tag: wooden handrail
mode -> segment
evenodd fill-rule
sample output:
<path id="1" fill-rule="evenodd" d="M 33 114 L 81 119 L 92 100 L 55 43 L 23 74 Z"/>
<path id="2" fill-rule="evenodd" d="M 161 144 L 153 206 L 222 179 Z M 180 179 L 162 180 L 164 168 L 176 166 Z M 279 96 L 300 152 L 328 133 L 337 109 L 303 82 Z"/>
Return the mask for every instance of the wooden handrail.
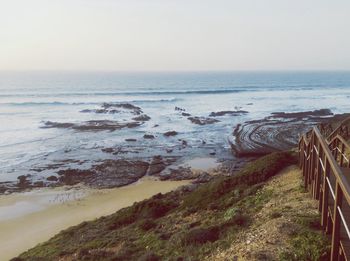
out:
<path id="1" fill-rule="evenodd" d="M 337 160 L 339 154 L 340 158 L 340 167 L 344 167 L 344 159 L 347 163 L 347 167 L 350 168 L 350 149 L 350 145 L 342 136 L 338 135 L 334 137 L 333 138 L 332 140 L 328 142 L 328 144 L 336 160 Z M 346 155 L 346 150 L 349 154 L 349 155 Z M 339 147 L 340 145 L 340 149 Z"/>
<path id="2" fill-rule="evenodd" d="M 323 148 L 327 158 L 330 162 L 331 167 L 334 173 L 334 174 L 339 182 L 345 196 L 349 204 L 350 204 L 350 187 L 347 181 L 338 164 L 335 160 L 325 140 L 322 136 L 317 127 L 314 127 L 314 132 L 317 136 L 319 139 L 320 144 L 321 142 L 322 148 Z"/>
<path id="3" fill-rule="evenodd" d="M 349 230 L 350 224 L 350 212 L 344 214 L 344 210 L 350 210 L 350 164 L 347 165 L 348 169 L 343 167 L 344 158 L 348 159 L 344 153 L 347 148 L 350 152 L 350 146 L 345 139 L 338 134 L 331 136 L 334 132 L 329 136 L 331 138 L 329 142 L 324 138 L 318 128 L 314 127 L 312 130 L 302 136 L 299 141 L 299 154 L 300 166 L 303 172 L 305 187 L 310 190 L 314 198 L 319 200 L 319 209 L 321 212 L 321 224 L 326 232 L 332 235 L 332 239 L 331 260 L 350 260 L 350 234 Z M 339 162 L 337 157 L 340 156 Z"/>
<path id="4" fill-rule="evenodd" d="M 342 121 L 341 122 L 338 127 L 333 130 L 327 137 L 327 140 L 331 140 L 332 139 L 341 132 L 342 128 L 345 126 L 347 126 L 347 123 L 350 123 L 350 117 L 349 117 L 347 118 L 346 118 Z"/>
<path id="5" fill-rule="evenodd" d="M 341 136 L 338 134 L 329 141 L 326 142 L 329 144 L 330 144 L 336 140 L 337 139 L 338 139 L 348 146 L 350 149 L 350 144 Z"/>

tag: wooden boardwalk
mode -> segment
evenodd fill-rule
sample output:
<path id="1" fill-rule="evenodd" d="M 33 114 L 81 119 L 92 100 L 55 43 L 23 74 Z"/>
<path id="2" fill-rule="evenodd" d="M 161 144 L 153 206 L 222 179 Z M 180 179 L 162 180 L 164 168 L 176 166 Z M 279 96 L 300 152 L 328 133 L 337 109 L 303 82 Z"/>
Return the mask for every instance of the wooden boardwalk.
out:
<path id="1" fill-rule="evenodd" d="M 331 260 L 345 260 L 350 261 L 350 145 L 347 141 L 349 137 L 348 126 L 350 118 L 341 123 L 326 139 L 321 133 L 317 126 L 301 137 L 299 143 L 299 154 L 300 166 L 303 172 L 305 186 L 311 193 L 313 197 L 319 201 L 319 209 L 321 213 L 321 224 L 325 232 L 331 236 L 332 247 L 331 250 Z"/>

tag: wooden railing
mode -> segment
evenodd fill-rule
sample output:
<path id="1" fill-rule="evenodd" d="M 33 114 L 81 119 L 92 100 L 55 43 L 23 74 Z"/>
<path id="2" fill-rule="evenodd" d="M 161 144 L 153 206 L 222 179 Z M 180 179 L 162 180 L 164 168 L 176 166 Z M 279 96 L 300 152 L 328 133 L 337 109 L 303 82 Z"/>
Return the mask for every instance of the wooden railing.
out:
<path id="1" fill-rule="evenodd" d="M 349 134 L 350 117 L 347 117 L 349 118 L 345 118 L 329 135 L 328 133 L 325 135 L 323 136 L 327 136 L 327 140 L 331 140 L 337 136 L 338 135 L 346 139 L 349 138 Z"/>
<path id="2" fill-rule="evenodd" d="M 313 197 L 319 201 L 319 209 L 321 213 L 321 224 L 326 233 L 331 235 L 331 260 L 350 260 L 350 171 L 349 164 L 350 150 L 350 146 L 340 134 L 344 129 L 339 127 L 329 135 L 329 140 L 325 139 L 317 127 L 314 127 L 313 130 L 302 136 L 299 142 L 299 158 L 304 178 L 305 187 L 310 191 Z"/>

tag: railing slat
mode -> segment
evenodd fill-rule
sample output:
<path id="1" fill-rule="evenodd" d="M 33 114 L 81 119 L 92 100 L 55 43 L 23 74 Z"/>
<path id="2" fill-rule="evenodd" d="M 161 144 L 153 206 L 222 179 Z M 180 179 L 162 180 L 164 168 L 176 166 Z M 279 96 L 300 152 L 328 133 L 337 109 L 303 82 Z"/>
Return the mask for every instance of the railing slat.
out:
<path id="1" fill-rule="evenodd" d="M 330 182 L 328 177 L 326 177 L 326 180 L 328 184 L 329 190 L 330 191 L 333 198 L 334 200 L 335 198 L 335 194 L 333 190 Z"/>
<path id="2" fill-rule="evenodd" d="M 339 206 L 337 206 L 340 216 L 342 220 L 342 222 L 346 231 L 347 235 L 350 241 L 350 234 L 349 227 L 348 227 L 345 219 L 341 210 Z"/>
<path id="3" fill-rule="evenodd" d="M 338 209 L 338 206 L 341 205 L 342 199 L 342 192 L 340 187 L 338 183 L 336 185 L 336 190 L 335 195 L 336 193 L 334 208 L 334 219 L 332 233 L 332 240 L 331 257 L 331 261 L 337 261 L 339 256 L 340 238 L 340 217 Z"/>

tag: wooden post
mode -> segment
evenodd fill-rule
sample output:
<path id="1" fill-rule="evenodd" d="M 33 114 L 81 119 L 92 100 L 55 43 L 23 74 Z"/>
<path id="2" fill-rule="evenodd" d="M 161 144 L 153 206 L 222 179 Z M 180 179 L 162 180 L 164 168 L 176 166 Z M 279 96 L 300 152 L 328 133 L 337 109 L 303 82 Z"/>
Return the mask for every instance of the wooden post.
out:
<path id="1" fill-rule="evenodd" d="M 313 141 L 312 143 L 313 137 L 314 136 L 313 134 L 311 141 L 310 139 L 309 148 L 309 163 L 308 180 L 308 186 L 311 190 L 312 188 L 312 177 L 313 171 L 312 173 L 313 169 Z"/>
<path id="2" fill-rule="evenodd" d="M 305 164 L 304 159 L 305 155 L 304 157 L 305 147 L 305 143 L 304 138 L 302 138 L 302 142 L 301 149 L 300 154 L 301 152 L 301 166 L 303 176 L 304 174 L 304 169 L 305 165 L 303 164 Z"/>
<path id="3" fill-rule="evenodd" d="M 317 148 L 318 154 L 316 156 L 316 169 L 315 186 L 315 194 L 314 198 L 318 200 L 320 199 L 320 187 L 321 173 L 321 168 L 319 160 L 320 158 L 320 144 L 318 141 Z"/>
<path id="4" fill-rule="evenodd" d="M 338 154 L 338 144 L 339 140 L 337 138 L 336 140 L 335 138 L 334 143 L 332 147 L 334 148 L 334 157 L 336 162 L 337 162 Z"/>
<path id="5" fill-rule="evenodd" d="M 320 143 L 319 145 L 319 161 L 318 161 L 320 168 L 320 172 L 319 183 L 320 189 L 319 206 L 318 210 L 319 208 L 320 213 L 322 213 L 323 200 L 324 190 L 324 179 L 325 177 L 324 172 L 325 172 L 323 168 L 322 167 L 321 162 L 324 157 L 324 152 L 322 147 Z"/>
<path id="6" fill-rule="evenodd" d="M 307 147 L 306 160 L 306 170 L 305 174 L 306 172 L 305 179 L 305 188 L 307 189 L 309 188 L 310 180 L 310 170 L 311 156 L 310 149 L 311 145 L 311 141 L 310 141 Z"/>
<path id="7" fill-rule="evenodd" d="M 329 189 L 326 178 L 330 175 L 329 174 L 330 166 L 325 154 L 324 159 L 325 170 L 323 173 L 323 195 L 322 202 L 321 225 L 322 225 L 325 230 L 327 227 L 328 219 L 327 221 L 328 215 L 328 201 Z"/>
<path id="8" fill-rule="evenodd" d="M 334 209 L 333 214 L 334 212 L 334 218 L 332 236 L 331 260 L 332 261 L 337 261 L 339 256 L 340 240 L 340 220 L 341 222 L 340 214 L 338 210 L 338 205 L 341 209 L 343 194 L 338 182 L 336 182 L 335 200 Z"/>
<path id="9" fill-rule="evenodd" d="M 308 175 L 308 188 L 310 188 L 312 194 L 312 184 L 313 168 L 313 155 L 314 150 L 313 146 L 314 142 L 313 142 L 315 135 L 312 135 L 310 140 L 309 147 L 309 158 Z"/>
<path id="10" fill-rule="evenodd" d="M 304 146 L 304 153 L 303 157 L 304 157 L 303 163 L 304 161 L 303 165 L 303 169 L 304 183 L 305 189 L 307 189 L 307 168 L 308 170 L 307 165 L 307 150 L 306 146 Z M 305 145 L 305 143 L 303 144 Z"/>
<path id="11" fill-rule="evenodd" d="M 343 167 L 344 158 L 343 154 L 344 156 L 345 149 L 345 145 L 346 144 L 342 143 L 341 148 L 341 155 L 340 162 L 340 166 Z"/>
<path id="12" fill-rule="evenodd" d="M 303 147 L 304 141 L 303 136 L 300 137 L 299 146 L 298 145 L 299 149 L 299 168 L 302 169 L 303 165 L 302 167 L 303 163 L 303 149 L 304 145 Z"/>
<path id="13" fill-rule="evenodd" d="M 316 138 L 314 134 L 313 137 L 311 147 L 312 154 L 311 155 L 311 173 L 311 192 L 313 196 L 314 199 L 316 191 L 315 193 L 316 188 L 315 184 L 316 168 L 317 165 L 316 162 L 317 155 L 315 149 L 315 142 Z"/>

